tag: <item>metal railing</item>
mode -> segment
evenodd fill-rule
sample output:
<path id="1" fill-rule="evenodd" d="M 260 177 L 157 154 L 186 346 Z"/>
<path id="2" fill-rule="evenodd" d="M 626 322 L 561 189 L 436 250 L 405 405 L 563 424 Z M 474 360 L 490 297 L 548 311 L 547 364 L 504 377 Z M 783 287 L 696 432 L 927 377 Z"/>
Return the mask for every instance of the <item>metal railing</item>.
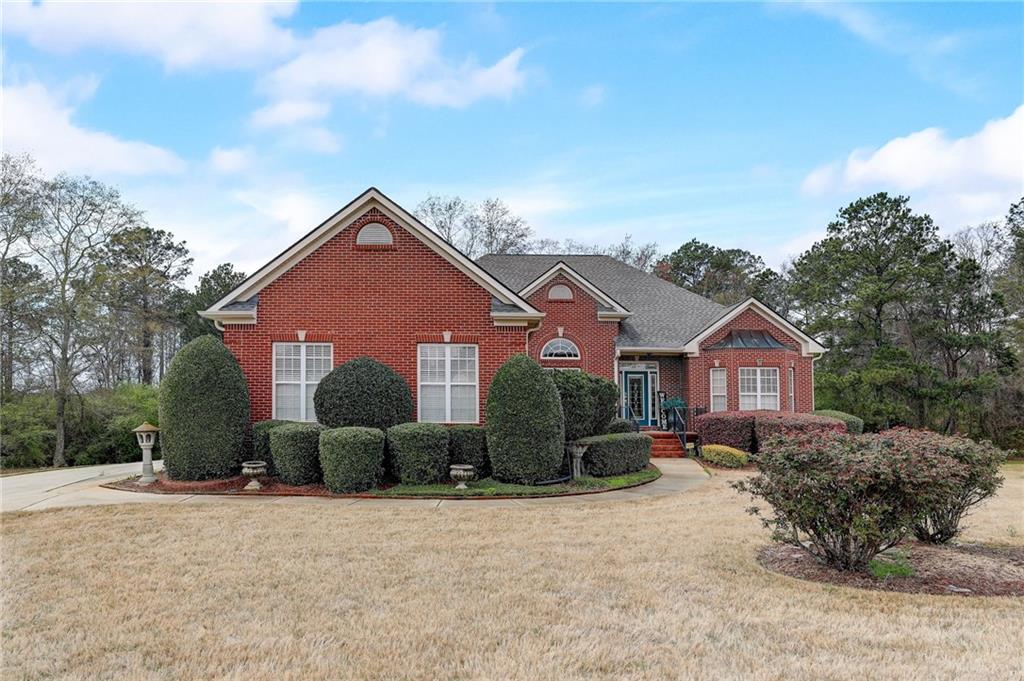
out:
<path id="1" fill-rule="evenodd" d="M 640 421 L 631 405 L 627 404 L 627 408 L 629 416 L 629 420 L 631 424 L 633 432 L 640 432 L 641 428 Z"/>
<path id="2" fill-rule="evenodd" d="M 692 423 L 691 415 L 694 417 L 707 411 L 705 407 L 687 408 L 672 407 L 669 413 L 669 429 L 675 434 L 683 448 L 684 452 L 687 450 L 687 446 L 692 443 L 694 449 L 694 453 L 699 457 L 701 453 L 701 440 L 699 435 L 691 430 L 688 426 Z"/>

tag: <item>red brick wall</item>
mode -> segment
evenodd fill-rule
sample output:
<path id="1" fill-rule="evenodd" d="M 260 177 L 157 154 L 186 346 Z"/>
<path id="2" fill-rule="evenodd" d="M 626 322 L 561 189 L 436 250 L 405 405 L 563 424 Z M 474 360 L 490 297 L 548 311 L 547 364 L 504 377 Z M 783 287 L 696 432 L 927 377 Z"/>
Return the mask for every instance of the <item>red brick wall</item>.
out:
<path id="1" fill-rule="evenodd" d="M 488 387 L 497 368 L 512 355 L 526 350 L 526 329 L 518 327 L 495 327 L 490 316 L 491 294 L 376 209 L 372 209 L 259 292 L 258 323 L 250 325 L 227 325 L 223 339 L 238 359 L 248 380 L 254 421 L 271 418 L 272 391 L 272 342 L 297 340 L 296 330 L 306 330 L 306 341 L 332 342 L 334 366 L 358 356 L 367 355 L 396 369 L 410 385 L 415 401 L 417 389 L 417 342 L 439 342 L 443 331 L 454 333 L 453 342 L 478 343 L 480 416 L 482 422 Z M 355 247 L 357 229 L 368 222 L 380 222 L 392 229 L 394 247 Z"/>
<path id="2" fill-rule="evenodd" d="M 599 321 L 597 317 L 597 301 L 586 292 L 559 273 L 529 297 L 528 302 L 537 309 L 546 313 L 540 328 L 531 334 L 529 340 L 529 355 L 546 367 L 575 367 L 592 374 L 614 380 L 615 341 L 618 331 L 618 321 Z M 558 327 L 563 327 L 563 337 L 575 343 L 580 350 L 580 361 L 540 359 L 540 352 L 547 342 L 558 337 Z M 548 300 L 548 289 L 557 284 L 567 285 L 573 292 L 573 300 Z"/>
<path id="3" fill-rule="evenodd" d="M 813 358 L 801 356 L 799 342 L 770 321 L 756 312 L 748 309 L 703 342 L 699 356 L 686 358 L 688 402 L 691 406 L 710 408 L 710 368 L 718 368 L 727 368 L 727 401 L 729 410 L 739 410 L 738 368 L 743 367 L 757 367 L 760 359 L 762 367 L 775 367 L 779 369 L 780 396 L 780 408 L 784 411 L 789 411 L 788 392 L 788 368 L 795 368 L 795 404 L 797 412 L 808 412 L 814 410 L 813 379 Z M 792 350 L 742 350 L 734 349 L 706 350 L 733 330 L 761 330 L 767 332 Z"/>

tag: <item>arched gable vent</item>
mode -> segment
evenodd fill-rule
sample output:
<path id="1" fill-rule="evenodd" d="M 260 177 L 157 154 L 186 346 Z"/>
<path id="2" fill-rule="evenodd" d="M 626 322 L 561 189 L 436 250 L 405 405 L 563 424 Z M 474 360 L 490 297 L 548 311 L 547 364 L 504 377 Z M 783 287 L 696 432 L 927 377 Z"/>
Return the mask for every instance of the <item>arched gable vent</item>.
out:
<path id="1" fill-rule="evenodd" d="M 573 300 L 573 292 L 569 287 L 563 284 L 556 284 L 551 286 L 548 292 L 548 300 Z"/>
<path id="2" fill-rule="evenodd" d="M 373 222 L 367 224 L 360 229 L 356 238 L 356 245 L 389 245 L 393 244 L 393 238 L 389 229 L 384 224 Z"/>

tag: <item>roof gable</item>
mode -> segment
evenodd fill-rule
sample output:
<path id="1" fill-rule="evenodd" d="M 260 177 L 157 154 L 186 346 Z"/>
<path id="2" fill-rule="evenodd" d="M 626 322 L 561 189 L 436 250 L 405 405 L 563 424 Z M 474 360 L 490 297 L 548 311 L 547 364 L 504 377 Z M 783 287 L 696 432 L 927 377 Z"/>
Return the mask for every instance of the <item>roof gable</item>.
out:
<path id="1" fill-rule="evenodd" d="M 800 350 L 804 356 L 817 355 L 822 354 L 828 350 L 822 346 L 812 337 L 805 333 L 769 307 L 755 298 L 752 297 L 728 309 L 717 319 L 696 335 L 685 344 L 683 351 L 689 354 L 698 355 L 700 351 L 700 343 L 722 328 L 745 311 L 751 310 L 767 319 L 784 331 L 801 344 Z"/>
<path id="2" fill-rule="evenodd" d="M 260 291 L 346 228 L 371 208 L 376 208 L 491 294 L 500 305 L 490 313 L 496 323 L 511 324 L 522 324 L 544 316 L 515 292 L 506 286 L 376 188 L 371 187 L 257 271 L 207 310 L 200 312 L 201 316 L 223 323 L 254 323 L 258 312 L 258 305 L 252 303 Z"/>
<path id="3" fill-rule="evenodd" d="M 545 284 L 560 274 L 583 290 L 599 303 L 599 311 L 599 317 L 606 320 L 623 319 L 631 315 L 632 313 L 586 278 L 563 261 L 560 260 L 545 272 L 537 277 L 518 292 L 521 297 L 528 298 Z M 607 309 L 600 310 L 602 305 Z"/>

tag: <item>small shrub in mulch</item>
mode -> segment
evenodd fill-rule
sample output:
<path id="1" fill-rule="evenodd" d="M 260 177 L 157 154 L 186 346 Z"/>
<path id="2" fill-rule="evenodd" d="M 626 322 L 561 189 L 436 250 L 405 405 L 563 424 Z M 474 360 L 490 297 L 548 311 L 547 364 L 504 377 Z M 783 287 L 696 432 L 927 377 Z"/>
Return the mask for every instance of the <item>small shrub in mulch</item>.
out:
<path id="1" fill-rule="evenodd" d="M 294 422 L 272 428 L 269 432 L 270 447 L 280 479 L 290 485 L 303 485 L 322 482 L 322 473 L 319 457 L 319 437 L 324 428 L 321 424 Z"/>
<path id="2" fill-rule="evenodd" d="M 701 449 L 701 457 L 704 462 L 717 466 L 727 468 L 742 468 L 748 464 L 748 454 L 740 450 L 728 446 L 711 444 L 712 445 L 704 445 Z"/>
<path id="3" fill-rule="evenodd" d="M 867 571 L 852 571 L 836 569 L 816 560 L 806 552 L 790 545 L 776 544 L 764 547 L 758 555 L 759 563 L 770 571 L 809 581 L 874 590 L 923 594 L 974 596 L 1024 596 L 1024 547 L 998 547 L 949 544 L 939 546 L 914 542 L 907 542 L 872 561 L 872 569 Z"/>
<path id="4" fill-rule="evenodd" d="M 578 440 L 578 444 L 588 446 L 582 458 L 588 475 L 600 477 L 618 475 L 639 471 L 649 465 L 653 440 L 647 434 L 630 432 L 594 436 Z"/>
<path id="5" fill-rule="evenodd" d="M 486 430 L 483 426 L 469 425 L 457 425 L 449 427 L 449 452 L 450 464 L 474 465 L 478 480 L 490 477 L 490 461 L 487 453 L 486 442 Z"/>
<path id="6" fill-rule="evenodd" d="M 404 484 L 431 484 L 447 480 L 449 473 L 449 432 L 445 426 L 435 423 L 403 423 L 387 429 L 387 443 L 395 476 Z"/>

